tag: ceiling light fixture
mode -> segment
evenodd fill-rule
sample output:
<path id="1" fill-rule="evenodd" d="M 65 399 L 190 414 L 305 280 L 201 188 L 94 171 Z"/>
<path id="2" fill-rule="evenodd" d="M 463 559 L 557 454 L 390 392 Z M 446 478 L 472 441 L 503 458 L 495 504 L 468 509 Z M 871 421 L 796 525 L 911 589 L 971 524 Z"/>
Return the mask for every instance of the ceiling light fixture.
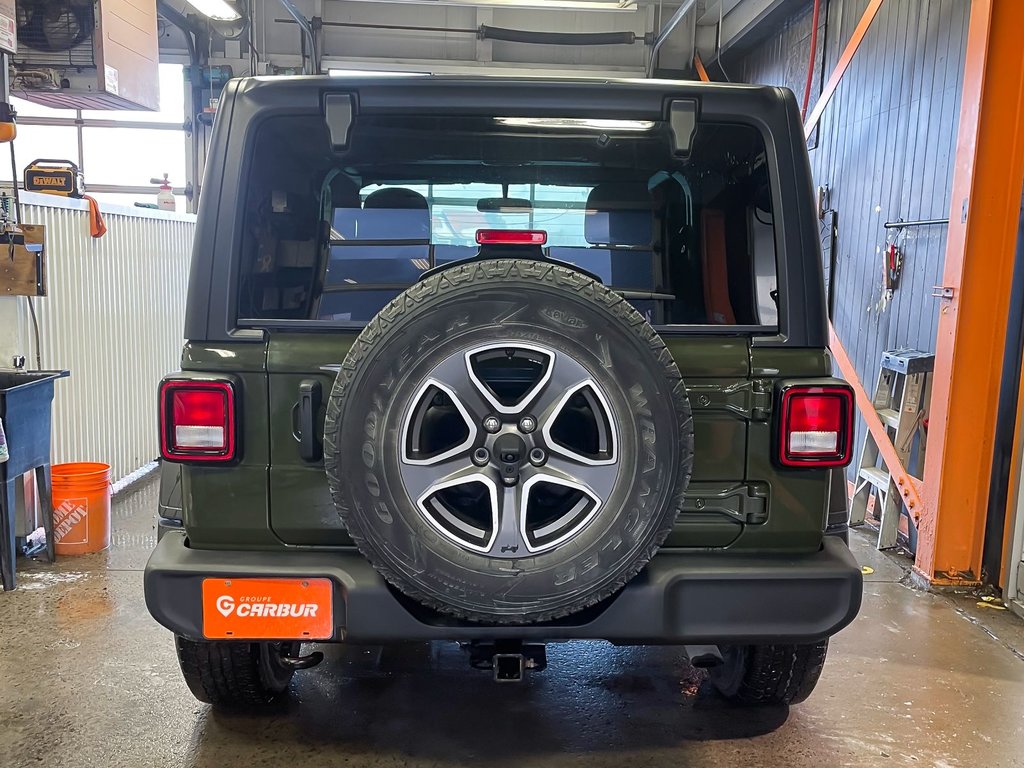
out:
<path id="1" fill-rule="evenodd" d="M 335 77 L 361 78 L 416 77 L 429 76 L 429 72 L 406 71 L 392 70 L 372 70 L 358 69 L 330 68 L 328 74 Z"/>
<path id="2" fill-rule="evenodd" d="M 440 5 L 491 8 L 566 11 L 581 10 L 613 12 L 635 12 L 639 9 L 637 0 L 434 0 L 433 4 Z M 362 2 L 417 3 L 423 0 L 356 0 Z"/>
<path id="3" fill-rule="evenodd" d="M 241 18 L 241 14 L 225 0 L 186 0 L 195 10 L 213 20 L 224 21 L 234 21 Z"/>

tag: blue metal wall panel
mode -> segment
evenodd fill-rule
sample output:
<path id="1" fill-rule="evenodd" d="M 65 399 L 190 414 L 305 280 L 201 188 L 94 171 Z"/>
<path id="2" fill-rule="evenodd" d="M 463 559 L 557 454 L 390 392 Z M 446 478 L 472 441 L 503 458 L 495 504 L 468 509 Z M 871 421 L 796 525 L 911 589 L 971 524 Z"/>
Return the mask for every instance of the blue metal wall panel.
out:
<path id="1" fill-rule="evenodd" d="M 883 302 L 883 256 L 888 238 L 897 235 L 882 228 L 885 221 L 942 218 L 948 217 L 970 1 L 966 0 L 886 0 L 809 142 L 814 181 L 831 189 L 831 205 L 838 213 L 835 326 L 867 389 L 873 388 L 883 350 L 905 346 L 933 352 L 940 302 L 932 297 L 933 287 L 941 284 L 945 249 L 945 225 L 903 230 L 897 241 L 906 258 L 901 283 L 889 302 Z M 734 62 L 726 58 L 726 71 L 747 82 L 786 85 L 802 96 L 809 52 L 812 3 L 808 0 L 805 10 L 788 20 L 779 33 Z M 825 0 L 819 32 L 819 62 L 809 106 L 813 107 L 823 79 L 828 79 L 869 0 Z"/>

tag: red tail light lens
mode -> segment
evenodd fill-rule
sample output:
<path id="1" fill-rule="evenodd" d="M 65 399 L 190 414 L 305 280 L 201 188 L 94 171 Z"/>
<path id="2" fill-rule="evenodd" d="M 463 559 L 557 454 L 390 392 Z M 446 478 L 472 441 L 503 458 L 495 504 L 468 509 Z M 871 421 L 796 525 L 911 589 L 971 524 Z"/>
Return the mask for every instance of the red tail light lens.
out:
<path id="1" fill-rule="evenodd" d="M 228 381 L 165 380 L 160 388 L 160 417 L 161 455 L 167 461 L 230 461 L 235 457 L 236 443 L 235 401 L 233 387 Z"/>
<path id="2" fill-rule="evenodd" d="M 547 238 L 547 232 L 539 230 L 504 230 L 482 229 L 476 232 L 476 242 L 481 245 L 545 245 Z"/>
<path id="3" fill-rule="evenodd" d="M 849 388 L 840 386 L 792 386 L 782 392 L 780 411 L 780 443 L 778 458 L 783 466 L 843 467 L 850 462 L 853 432 L 853 393 Z"/>

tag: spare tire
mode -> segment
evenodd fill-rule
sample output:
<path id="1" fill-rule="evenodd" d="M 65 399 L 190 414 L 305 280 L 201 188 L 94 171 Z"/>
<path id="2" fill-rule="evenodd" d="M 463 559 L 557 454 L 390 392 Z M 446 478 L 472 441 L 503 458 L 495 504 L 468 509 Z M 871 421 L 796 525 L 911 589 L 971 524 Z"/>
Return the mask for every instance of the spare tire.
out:
<path id="1" fill-rule="evenodd" d="M 388 304 L 362 331 L 343 362 L 330 398 L 325 429 L 325 461 L 332 494 L 342 519 L 358 548 L 390 584 L 412 599 L 439 611 L 481 623 L 531 623 L 575 613 L 614 594 L 642 569 L 668 535 L 680 509 L 691 472 L 693 444 L 691 412 L 679 370 L 658 334 L 622 296 L 569 267 L 540 261 L 501 259 L 469 262 L 426 277 Z"/>

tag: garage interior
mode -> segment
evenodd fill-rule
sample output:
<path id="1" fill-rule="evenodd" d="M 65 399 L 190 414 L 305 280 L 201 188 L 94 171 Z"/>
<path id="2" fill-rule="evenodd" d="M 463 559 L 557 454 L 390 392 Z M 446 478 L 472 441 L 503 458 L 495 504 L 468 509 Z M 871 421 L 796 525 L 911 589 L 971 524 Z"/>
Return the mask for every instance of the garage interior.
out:
<path id="1" fill-rule="evenodd" d="M 0 766 L 308 765 L 755 766 L 1024 766 L 1024 494 L 1024 51 L 1024 4 L 1016 0 L 97 0 L 0 0 L 0 45 L 8 65 L 3 87 L 18 115 L 0 113 L 0 139 L 11 143 L 11 161 L 0 151 L 0 222 L 11 256 L 0 255 L 0 415 L 11 459 L 1 465 L 10 538 L 0 610 Z M 862 609 L 853 624 L 834 637 L 820 683 L 806 703 L 744 713 L 718 698 L 680 648 L 571 642 L 548 647 L 548 667 L 517 685 L 494 685 L 489 675 L 469 668 L 455 643 L 388 646 L 322 645 L 326 663 L 293 679 L 288 697 L 269 716 L 220 711 L 195 701 L 182 683 L 170 635 L 145 610 L 142 573 L 157 540 L 157 513 L 181 504 L 181 494 L 160 494 L 155 392 L 162 377 L 179 369 L 192 242 L 219 97 L 229 79 L 250 76 L 414 77 L 438 75 L 751 83 L 789 88 L 800 105 L 813 177 L 834 368 L 856 391 L 855 451 L 846 475 L 851 514 L 850 545 L 865 579 Z M 54 542 L 81 521 L 48 490 L 50 468 L 74 462 L 107 464 L 112 500 L 106 549 L 64 555 Z M 43 411 L 19 434 L 17 377 L 36 373 Z M 22 461 L 28 434 L 48 460 Z"/>

